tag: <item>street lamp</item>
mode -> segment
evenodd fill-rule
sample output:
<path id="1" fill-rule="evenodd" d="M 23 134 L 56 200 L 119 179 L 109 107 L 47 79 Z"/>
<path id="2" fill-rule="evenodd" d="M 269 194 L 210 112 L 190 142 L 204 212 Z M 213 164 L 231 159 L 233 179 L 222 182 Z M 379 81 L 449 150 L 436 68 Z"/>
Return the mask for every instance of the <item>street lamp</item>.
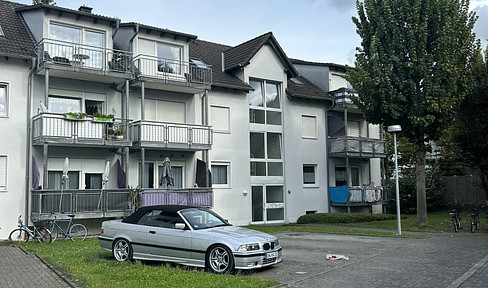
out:
<path id="1" fill-rule="evenodd" d="M 393 133 L 394 140 L 394 144 L 395 166 L 395 170 L 396 192 L 396 203 L 397 217 L 398 235 L 401 235 L 401 228 L 400 211 L 400 207 L 399 186 L 398 165 L 398 160 L 396 135 L 397 133 L 402 131 L 402 129 L 400 125 L 390 125 L 392 126 L 388 126 L 388 131 L 389 133 Z"/>

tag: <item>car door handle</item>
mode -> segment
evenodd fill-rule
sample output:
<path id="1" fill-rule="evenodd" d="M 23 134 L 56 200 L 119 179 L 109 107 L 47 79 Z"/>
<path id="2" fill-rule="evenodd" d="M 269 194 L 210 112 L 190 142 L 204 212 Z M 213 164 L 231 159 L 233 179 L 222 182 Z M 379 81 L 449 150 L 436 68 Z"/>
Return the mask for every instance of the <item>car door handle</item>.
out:
<path id="1" fill-rule="evenodd" d="M 156 231 L 150 230 L 149 233 L 152 234 L 156 234 Z"/>

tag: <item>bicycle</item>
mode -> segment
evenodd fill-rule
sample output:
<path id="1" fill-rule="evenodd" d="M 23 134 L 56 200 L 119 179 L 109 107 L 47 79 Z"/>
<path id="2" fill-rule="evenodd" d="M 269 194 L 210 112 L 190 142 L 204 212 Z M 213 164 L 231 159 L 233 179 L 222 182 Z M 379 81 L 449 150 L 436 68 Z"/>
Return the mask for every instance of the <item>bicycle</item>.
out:
<path id="1" fill-rule="evenodd" d="M 469 216 L 470 216 L 470 227 L 471 233 L 474 233 L 475 231 L 480 229 L 480 222 L 478 213 L 478 209 L 476 208 L 472 208 L 472 211 Z"/>
<path id="2" fill-rule="evenodd" d="M 459 229 L 461 229 L 461 219 L 459 215 L 457 210 L 456 209 L 452 209 L 450 213 L 450 215 L 451 215 L 454 228 L 454 231 L 457 232 L 458 232 Z"/>
<path id="3" fill-rule="evenodd" d="M 52 237 L 51 233 L 47 228 L 43 227 L 36 228 L 35 224 L 33 230 L 29 229 L 23 222 L 20 215 L 18 218 L 18 228 L 14 229 L 10 234 L 8 239 L 11 241 L 20 242 L 27 242 L 31 237 L 41 243 L 49 243 L 52 241 Z"/>
<path id="4" fill-rule="evenodd" d="M 66 239 L 70 239 L 73 241 L 82 241 L 86 239 L 87 235 L 87 228 L 81 224 L 77 224 L 73 223 L 74 214 L 69 214 L 70 219 L 58 219 L 55 215 L 51 228 L 51 232 L 53 240 L 51 241 L 53 242 L 59 237 L 57 236 L 62 236 Z M 62 222 L 68 222 L 66 229 L 67 230 L 63 230 L 60 225 L 58 225 Z"/>

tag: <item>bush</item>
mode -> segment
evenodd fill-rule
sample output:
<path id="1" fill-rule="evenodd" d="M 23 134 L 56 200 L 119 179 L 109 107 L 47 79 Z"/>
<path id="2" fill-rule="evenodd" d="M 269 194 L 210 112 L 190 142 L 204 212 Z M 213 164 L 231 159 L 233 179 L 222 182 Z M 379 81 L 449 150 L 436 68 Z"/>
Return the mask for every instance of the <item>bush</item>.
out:
<path id="1" fill-rule="evenodd" d="M 298 224 L 319 223 L 338 223 L 342 224 L 349 223 L 368 222 L 388 220 L 392 220 L 396 219 L 396 215 L 386 214 L 377 214 L 355 213 L 316 213 L 314 214 L 309 214 L 300 216 L 297 221 Z"/>

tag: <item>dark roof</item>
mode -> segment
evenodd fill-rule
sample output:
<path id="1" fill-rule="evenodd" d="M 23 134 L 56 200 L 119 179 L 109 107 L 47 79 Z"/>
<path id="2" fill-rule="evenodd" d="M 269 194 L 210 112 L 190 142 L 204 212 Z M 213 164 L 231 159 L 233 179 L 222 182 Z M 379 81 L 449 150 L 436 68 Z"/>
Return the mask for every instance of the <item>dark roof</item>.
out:
<path id="1" fill-rule="evenodd" d="M 107 21 L 110 22 L 115 23 L 119 21 L 119 19 L 91 13 L 77 10 L 70 9 L 58 6 L 44 4 L 39 4 L 27 6 L 28 5 L 22 5 L 22 7 L 18 8 L 17 11 L 24 11 L 40 9 L 51 10 L 57 11 L 60 13 L 68 13 L 76 15 L 80 17 L 84 17 Z"/>
<path id="2" fill-rule="evenodd" d="M 26 6 L 22 4 L 0 0 L 0 26 L 3 30 L 4 36 L 0 36 L 0 55 L 11 57 L 28 58 L 35 57 L 34 47 L 35 45 L 35 40 L 24 22 L 23 18 L 15 12 L 15 9 Z"/>
<path id="3" fill-rule="evenodd" d="M 348 66 L 340 64 L 332 63 L 327 63 L 315 62 L 297 59 L 290 59 L 291 62 L 296 65 L 302 65 L 319 66 L 330 67 L 332 71 L 333 70 L 346 72 L 345 71 Z"/>
<path id="4" fill-rule="evenodd" d="M 225 71 L 231 71 L 238 68 L 248 65 L 250 61 L 255 55 L 264 45 L 269 44 L 274 50 L 285 66 L 287 70 L 289 77 L 294 77 L 298 75 L 298 73 L 273 35 L 271 31 L 262 35 L 231 48 L 224 52 Z"/>
<path id="5" fill-rule="evenodd" d="M 138 23 L 134 22 L 127 22 L 125 23 L 121 23 L 119 27 L 132 27 L 139 26 L 139 28 L 143 28 L 144 29 L 148 32 L 153 31 L 157 32 L 161 35 L 169 35 L 175 39 L 179 37 L 186 38 L 187 41 L 193 40 L 197 38 L 197 36 L 195 35 L 179 32 L 167 29 Z"/>
<path id="6" fill-rule="evenodd" d="M 153 206 L 149 206 L 141 207 L 132 214 L 124 219 L 123 218 L 122 222 L 136 224 L 142 216 L 148 212 L 149 211 L 154 209 L 158 209 L 162 210 L 166 212 L 170 212 L 174 213 L 180 210 L 190 208 L 199 208 L 194 206 L 174 205 L 155 205 Z"/>
<path id="7" fill-rule="evenodd" d="M 288 79 L 286 93 L 290 98 L 297 98 L 314 100 L 327 101 L 334 101 L 328 93 L 317 87 L 309 81 L 303 76 L 296 76 L 298 77 Z"/>
<path id="8" fill-rule="evenodd" d="M 191 42 L 190 43 L 190 58 L 194 58 L 202 60 L 205 63 L 212 66 L 212 86 L 219 87 L 228 88 L 246 91 L 253 90 L 253 88 L 243 81 L 231 73 L 227 73 L 222 70 L 222 53 L 232 47 L 224 45 L 200 40 L 196 40 Z"/>

